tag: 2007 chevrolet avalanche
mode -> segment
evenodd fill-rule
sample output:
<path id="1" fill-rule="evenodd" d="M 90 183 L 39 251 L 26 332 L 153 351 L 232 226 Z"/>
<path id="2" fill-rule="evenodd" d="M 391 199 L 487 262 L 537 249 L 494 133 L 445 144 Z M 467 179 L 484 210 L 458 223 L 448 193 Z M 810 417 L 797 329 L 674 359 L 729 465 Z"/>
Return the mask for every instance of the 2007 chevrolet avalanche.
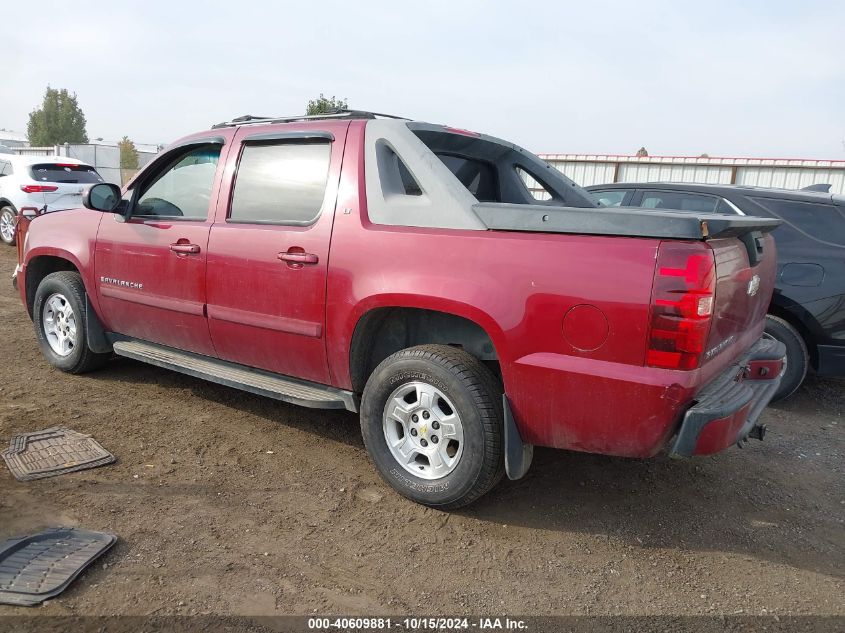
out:
<path id="1" fill-rule="evenodd" d="M 18 228 L 19 263 L 14 277 L 48 362 L 74 374 L 99 367 L 113 353 L 300 405 L 359 411 L 366 448 L 381 476 L 403 496 L 447 510 L 468 504 L 492 488 L 504 473 L 521 478 L 530 464 L 533 445 L 632 457 L 650 457 L 667 447 L 673 456 L 709 454 L 763 434 L 757 420 L 778 386 L 783 367 L 784 345 L 761 337 L 775 275 L 774 219 L 596 207 L 589 194 L 535 156 L 505 141 L 469 131 L 352 111 L 330 115 L 276 119 L 243 117 L 184 139 L 167 148 L 124 189 L 100 183 L 85 191 L 84 208 L 22 220 Z M 549 200 L 536 200 L 524 183 L 530 178 L 539 183 Z"/>

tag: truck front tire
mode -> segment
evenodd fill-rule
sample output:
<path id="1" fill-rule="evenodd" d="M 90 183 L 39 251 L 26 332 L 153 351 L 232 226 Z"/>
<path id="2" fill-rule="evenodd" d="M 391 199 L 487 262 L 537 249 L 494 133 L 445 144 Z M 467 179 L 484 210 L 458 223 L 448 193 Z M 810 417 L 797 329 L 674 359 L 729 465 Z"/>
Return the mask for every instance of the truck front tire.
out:
<path id="1" fill-rule="evenodd" d="M 79 273 L 71 271 L 60 271 L 47 275 L 38 285 L 35 296 L 33 310 L 33 319 L 38 343 L 44 355 L 53 366 L 63 371 L 74 374 L 84 373 L 100 367 L 110 358 L 111 354 L 98 354 L 91 351 L 87 343 L 85 290 Z"/>
<path id="2" fill-rule="evenodd" d="M 786 363 L 786 368 L 778 390 L 772 398 L 772 402 L 784 399 L 793 394 L 803 382 L 809 368 L 810 358 L 806 343 L 801 335 L 792 325 L 782 318 L 770 314 L 766 316 L 765 334 L 783 343 L 787 348 Z"/>
<path id="3" fill-rule="evenodd" d="M 418 503 L 442 510 L 451 510 L 470 504 L 491 489 L 502 477 L 504 471 L 502 390 L 493 373 L 476 358 L 460 349 L 442 345 L 423 345 L 402 350 L 385 359 L 375 370 L 365 385 L 361 406 L 361 428 L 366 448 L 381 477 L 400 494 Z"/>

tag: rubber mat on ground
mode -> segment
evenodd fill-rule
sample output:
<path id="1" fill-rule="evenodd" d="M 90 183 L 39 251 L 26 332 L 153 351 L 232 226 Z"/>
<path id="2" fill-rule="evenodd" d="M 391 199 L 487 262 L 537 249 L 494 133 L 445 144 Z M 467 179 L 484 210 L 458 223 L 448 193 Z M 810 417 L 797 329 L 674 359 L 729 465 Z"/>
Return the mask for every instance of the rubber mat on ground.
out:
<path id="1" fill-rule="evenodd" d="M 116 542 L 117 537 L 111 534 L 73 528 L 52 528 L 38 534 L 9 540 L 0 545 L 0 603 L 24 606 L 34 606 L 62 592 L 82 571 Z"/>
<path id="2" fill-rule="evenodd" d="M 58 426 L 41 431 L 19 435 L 12 438 L 9 448 L 2 452 L 2 456 L 15 478 L 20 481 L 28 481 L 96 467 L 114 462 L 116 458 L 90 436 L 82 434 L 67 428 Z"/>

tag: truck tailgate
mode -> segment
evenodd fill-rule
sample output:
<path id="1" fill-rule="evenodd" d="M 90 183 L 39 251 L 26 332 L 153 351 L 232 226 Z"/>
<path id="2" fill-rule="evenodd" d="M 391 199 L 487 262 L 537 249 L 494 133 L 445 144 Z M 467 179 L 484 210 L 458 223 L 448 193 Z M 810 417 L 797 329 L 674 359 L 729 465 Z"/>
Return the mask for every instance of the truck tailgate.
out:
<path id="1" fill-rule="evenodd" d="M 750 252 L 745 243 L 737 238 L 714 239 L 708 242 L 714 253 L 717 275 L 713 318 L 702 362 L 703 366 L 719 358 L 719 365 L 727 365 L 743 353 L 755 341 L 747 341 L 748 334 L 752 333 L 756 341 L 764 327 L 765 317 L 774 287 L 776 271 L 776 251 L 773 237 L 768 234 L 756 238 L 756 253 Z"/>

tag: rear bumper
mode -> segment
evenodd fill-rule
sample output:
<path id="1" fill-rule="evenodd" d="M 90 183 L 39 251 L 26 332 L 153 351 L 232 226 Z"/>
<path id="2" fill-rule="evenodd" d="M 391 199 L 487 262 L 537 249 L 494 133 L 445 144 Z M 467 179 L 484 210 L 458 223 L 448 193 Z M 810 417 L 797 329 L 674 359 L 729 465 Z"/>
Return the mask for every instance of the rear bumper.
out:
<path id="1" fill-rule="evenodd" d="M 752 436 L 762 439 L 763 429 L 757 426 L 757 420 L 778 389 L 785 367 L 784 360 L 786 349 L 782 343 L 768 339 L 760 339 L 748 353 L 696 394 L 696 402 L 685 414 L 670 452 L 671 457 L 686 457 L 716 453 L 733 444 L 738 444 Z"/>
<path id="2" fill-rule="evenodd" d="M 845 376 L 845 345 L 817 345 L 818 359 L 818 367 L 817 374 L 823 376 Z"/>

